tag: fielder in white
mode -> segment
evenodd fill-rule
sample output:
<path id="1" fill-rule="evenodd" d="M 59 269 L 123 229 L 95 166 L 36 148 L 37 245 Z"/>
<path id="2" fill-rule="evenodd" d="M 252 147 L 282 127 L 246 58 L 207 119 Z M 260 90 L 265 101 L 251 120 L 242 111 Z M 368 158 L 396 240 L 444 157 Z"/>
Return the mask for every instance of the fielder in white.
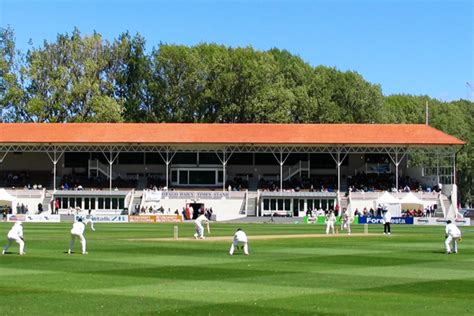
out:
<path id="1" fill-rule="evenodd" d="M 235 248 L 239 249 L 239 244 L 241 244 L 243 248 L 244 252 L 245 255 L 249 255 L 248 248 L 248 239 L 246 233 L 240 228 L 239 227 L 234 235 L 233 242 L 230 249 L 229 254 L 233 256 Z"/>
<path id="2" fill-rule="evenodd" d="M 458 243 L 461 239 L 461 232 L 457 226 L 450 221 L 452 220 L 449 220 L 445 223 L 447 223 L 445 231 L 445 236 L 446 238 L 445 243 L 446 249 L 446 253 L 449 254 L 451 253 L 451 243 L 455 244 L 454 245 L 454 253 L 458 253 Z"/>
<path id="3" fill-rule="evenodd" d="M 194 237 L 195 239 L 202 238 L 200 239 L 205 239 L 204 232 L 204 225 L 209 225 L 209 221 L 202 212 L 195 220 L 194 222 L 195 226 L 195 232 Z"/>
<path id="4" fill-rule="evenodd" d="M 86 224 L 90 223 L 91 225 L 91 230 L 95 232 L 95 229 L 92 221 L 88 220 L 87 219 L 84 223 L 82 218 L 78 218 L 76 223 L 75 221 L 72 228 L 70 232 L 71 234 L 71 238 L 69 247 L 68 252 L 68 254 L 71 254 L 74 244 L 76 238 L 79 238 L 82 248 L 82 254 L 87 254 L 86 247 L 86 240 L 84 236 L 84 232 L 85 230 Z"/>
<path id="5" fill-rule="evenodd" d="M 23 235 L 23 231 L 22 222 L 18 221 L 17 221 L 10 230 L 7 235 L 8 242 L 6 246 L 3 248 L 2 255 L 5 254 L 8 249 L 11 245 L 14 240 L 19 246 L 19 255 L 23 255 L 25 254 L 24 249 L 24 244 L 25 246 Z"/>
<path id="6" fill-rule="evenodd" d="M 348 211 L 344 211 L 341 217 L 341 230 L 347 229 L 348 234 L 350 235 L 351 233 L 351 222 L 352 220 L 350 216 L 349 215 Z"/>
<path id="7" fill-rule="evenodd" d="M 333 211 L 330 211 L 326 217 L 326 221 L 325 219 L 326 225 L 326 234 L 329 234 L 330 230 L 332 230 L 332 234 L 335 234 L 335 230 L 334 226 L 336 221 L 336 219 L 335 215 Z"/>

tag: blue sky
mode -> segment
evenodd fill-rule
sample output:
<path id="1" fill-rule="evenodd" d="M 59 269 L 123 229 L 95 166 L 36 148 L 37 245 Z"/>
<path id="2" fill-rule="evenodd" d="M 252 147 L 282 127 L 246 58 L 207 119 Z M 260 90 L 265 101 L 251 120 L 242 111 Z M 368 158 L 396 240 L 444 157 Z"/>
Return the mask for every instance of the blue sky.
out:
<path id="1" fill-rule="evenodd" d="M 0 0 L 0 27 L 10 26 L 15 30 L 17 46 L 21 49 L 27 51 L 29 38 L 35 47 L 42 45 L 43 40 L 54 41 L 58 33 L 70 33 L 76 25 L 83 34 L 89 34 L 95 30 L 111 41 L 124 31 L 141 34 L 146 38 L 149 51 L 161 42 L 188 45 L 193 45 L 202 42 L 211 42 L 232 46 L 252 46 L 257 49 L 265 50 L 275 47 L 289 50 L 314 66 L 319 65 L 333 66 L 341 70 L 355 70 L 370 82 L 380 84 L 385 95 L 400 93 L 431 96 L 442 100 L 473 99 L 473 94 L 465 82 L 470 82 L 474 87 L 474 0 L 437 1 L 419 0 L 354 0 L 316 1 L 224 0 L 219 1 L 201 0 L 176 1 L 126 0 L 115 1 L 107 0 Z"/>

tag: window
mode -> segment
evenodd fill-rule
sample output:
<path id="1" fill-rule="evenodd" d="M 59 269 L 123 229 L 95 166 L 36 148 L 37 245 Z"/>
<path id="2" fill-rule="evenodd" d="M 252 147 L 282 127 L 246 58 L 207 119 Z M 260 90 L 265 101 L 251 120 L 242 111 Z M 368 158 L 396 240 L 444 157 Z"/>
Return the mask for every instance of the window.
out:
<path id="1" fill-rule="evenodd" d="M 189 171 L 189 184 L 196 184 L 196 185 L 200 184 L 204 185 L 206 184 L 210 184 L 214 185 L 215 183 L 215 173 L 214 169 L 209 171 Z"/>
<path id="2" fill-rule="evenodd" d="M 180 170 L 179 173 L 179 184 L 184 185 L 182 184 L 187 184 L 189 183 L 188 178 L 188 171 L 186 170 Z"/>
<path id="3" fill-rule="evenodd" d="M 178 172 L 177 170 L 173 170 L 171 173 L 171 179 L 172 177 L 171 181 L 174 183 L 176 183 L 178 180 Z"/>
<path id="4" fill-rule="evenodd" d="M 270 209 L 272 210 L 276 210 L 276 199 L 271 199 L 270 202 L 270 206 L 271 204 Z"/>
<path id="5" fill-rule="evenodd" d="M 90 200 L 91 206 L 90 204 L 90 209 L 95 210 L 96 208 L 95 202 L 95 198 L 91 198 Z"/>
<path id="6" fill-rule="evenodd" d="M 269 199 L 264 199 L 263 202 L 263 210 L 269 210 L 270 203 L 268 202 L 270 202 Z"/>
<path id="7" fill-rule="evenodd" d="M 283 207 L 283 199 L 278 199 L 278 209 L 276 210 L 281 210 L 285 209 Z"/>
<path id="8" fill-rule="evenodd" d="M 112 198 L 112 209 L 117 209 L 118 207 L 118 198 Z"/>
<path id="9" fill-rule="evenodd" d="M 98 209 L 104 209 L 104 198 L 99 197 L 98 200 Z"/>
<path id="10" fill-rule="evenodd" d="M 124 209 L 124 198 L 119 198 L 118 202 L 119 200 L 119 209 Z"/>
<path id="11" fill-rule="evenodd" d="M 290 199 L 286 199 L 284 200 L 285 206 L 285 208 L 283 209 L 287 210 L 291 210 L 291 201 Z"/>
<path id="12" fill-rule="evenodd" d="M 104 208 L 106 209 L 110 209 L 111 207 L 111 198 L 105 198 L 105 203 Z"/>
<path id="13" fill-rule="evenodd" d="M 59 204 L 62 204 L 62 209 L 67 209 L 68 207 L 68 198 L 60 198 L 61 203 Z"/>
<path id="14" fill-rule="evenodd" d="M 84 207 L 86 210 L 90 209 L 90 199 L 88 198 L 84 198 Z"/>

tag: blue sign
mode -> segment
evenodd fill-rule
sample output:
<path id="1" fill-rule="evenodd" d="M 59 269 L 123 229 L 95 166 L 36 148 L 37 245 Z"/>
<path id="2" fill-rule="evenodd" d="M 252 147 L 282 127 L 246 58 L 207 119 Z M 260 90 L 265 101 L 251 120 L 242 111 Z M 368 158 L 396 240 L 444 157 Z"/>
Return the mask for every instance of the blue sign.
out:
<path id="1" fill-rule="evenodd" d="M 358 222 L 358 224 L 382 224 L 383 217 L 359 217 Z M 390 222 L 392 223 L 390 224 L 414 224 L 414 222 L 413 217 L 392 217 Z"/>

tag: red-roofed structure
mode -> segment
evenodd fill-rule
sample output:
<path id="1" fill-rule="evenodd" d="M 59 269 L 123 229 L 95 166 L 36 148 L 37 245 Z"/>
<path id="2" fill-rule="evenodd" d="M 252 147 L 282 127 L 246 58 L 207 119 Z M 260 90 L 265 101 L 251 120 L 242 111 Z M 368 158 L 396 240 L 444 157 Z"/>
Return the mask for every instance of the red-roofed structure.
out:
<path id="1" fill-rule="evenodd" d="M 441 146 L 464 145 L 463 141 L 429 126 L 421 124 L 201 124 L 179 123 L 152 124 L 132 123 L 2 123 L 0 127 L 0 145 L 42 144 L 55 145 L 124 145 L 128 144 L 151 145 L 194 145 L 198 144 L 213 145 L 251 145 L 318 146 L 322 145 L 375 146 L 391 145 L 396 146 Z"/>

